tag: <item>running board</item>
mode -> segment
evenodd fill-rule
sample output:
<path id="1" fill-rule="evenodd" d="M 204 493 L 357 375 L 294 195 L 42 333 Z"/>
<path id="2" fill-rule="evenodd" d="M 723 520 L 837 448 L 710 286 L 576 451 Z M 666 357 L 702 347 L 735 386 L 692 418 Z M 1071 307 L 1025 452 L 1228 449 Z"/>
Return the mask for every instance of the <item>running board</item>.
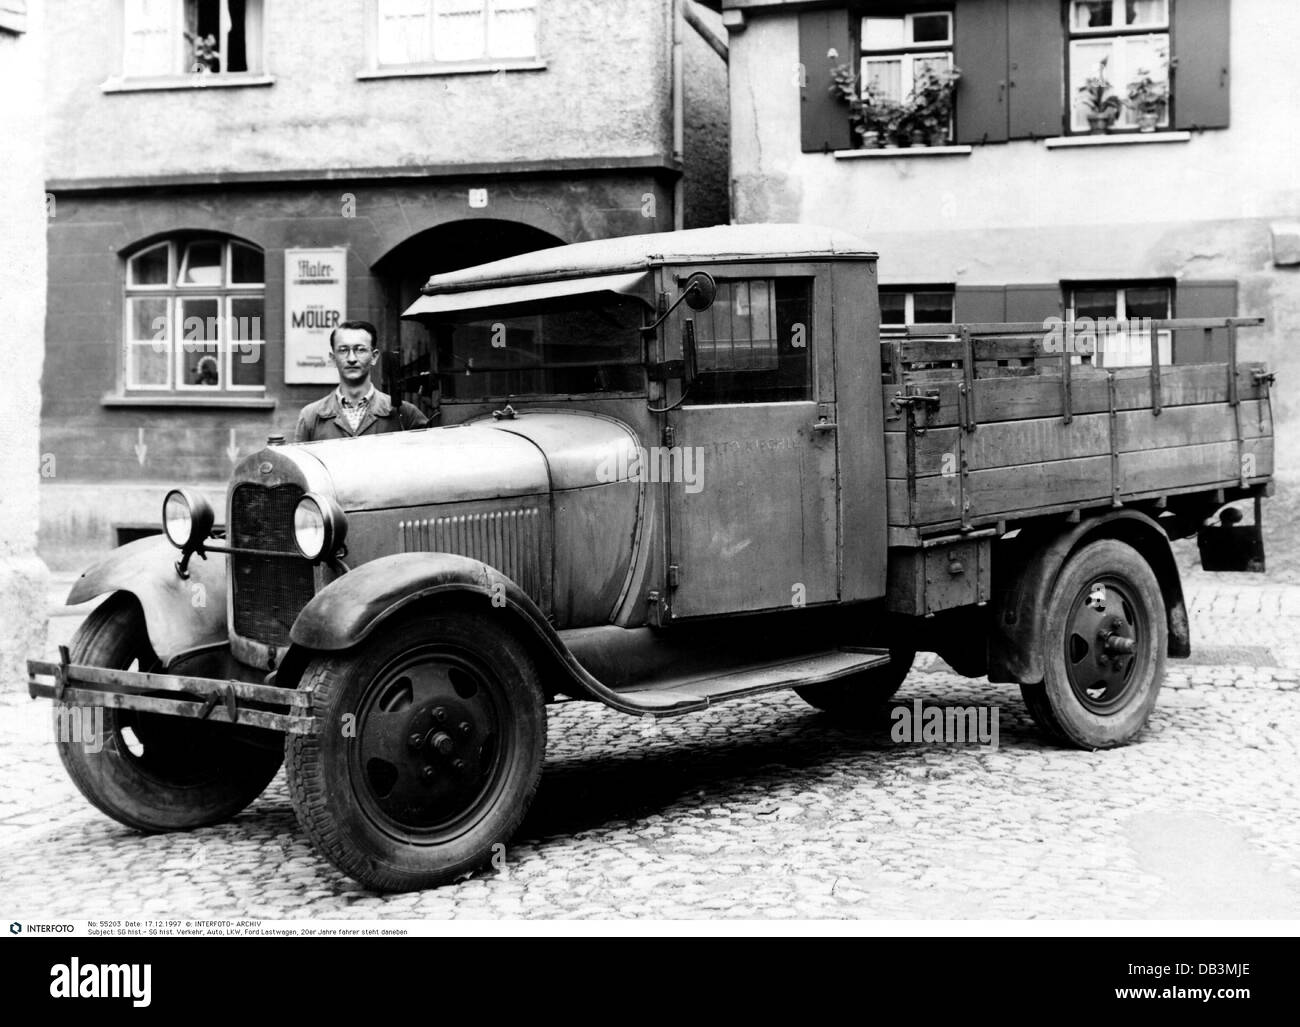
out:
<path id="1" fill-rule="evenodd" d="M 618 690 L 618 696 L 626 703 L 652 716 L 666 716 L 696 711 L 726 700 L 794 687 L 824 683 L 889 664 L 889 650 L 860 647 L 842 647 L 835 649 L 746 666 L 741 669 L 686 678 L 667 678 Z"/>

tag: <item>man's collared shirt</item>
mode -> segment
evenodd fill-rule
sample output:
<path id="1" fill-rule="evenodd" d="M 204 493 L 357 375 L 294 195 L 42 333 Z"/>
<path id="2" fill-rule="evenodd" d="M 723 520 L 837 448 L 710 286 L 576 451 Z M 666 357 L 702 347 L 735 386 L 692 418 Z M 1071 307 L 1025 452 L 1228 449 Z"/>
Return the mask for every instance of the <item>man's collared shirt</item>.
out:
<path id="1" fill-rule="evenodd" d="M 329 439 L 350 438 L 426 427 L 429 422 L 422 412 L 411 403 L 403 402 L 395 406 L 388 395 L 372 386 L 364 401 L 351 403 L 353 410 L 360 413 L 355 422 L 342 401 L 339 388 L 330 392 L 320 399 L 304 407 L 300 414 L 295 433 L 295 442 L 309 442 Z"/>
<path id="2" fill-rule="evenodd" d="M 342 413 L 347 420 L 353 432 L 356 432 L 363 419 L 376 390 L 372 382 L 366 394 L 355 401 L 349 400 L 340 386 L 337 391 L 337 395 Z"/>

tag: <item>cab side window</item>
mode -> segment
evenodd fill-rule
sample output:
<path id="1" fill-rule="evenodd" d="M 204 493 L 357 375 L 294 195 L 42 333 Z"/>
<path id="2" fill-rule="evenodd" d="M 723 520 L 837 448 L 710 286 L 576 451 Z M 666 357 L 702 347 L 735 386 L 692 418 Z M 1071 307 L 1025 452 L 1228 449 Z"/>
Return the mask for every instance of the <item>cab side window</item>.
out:
<path id="1" fill-rule="evenodd" d="M 751 278 L 727 280 L 719 278 L 716 300 L 709 309 L 698 313 L 683 307 L 677 322 L 679 331 L 685 316 L 694 318 L 698 376 L 685 401 L 689 405 L 808 401 L 813 397 L 810 349 L 812 342 L 812 278 Z"/>

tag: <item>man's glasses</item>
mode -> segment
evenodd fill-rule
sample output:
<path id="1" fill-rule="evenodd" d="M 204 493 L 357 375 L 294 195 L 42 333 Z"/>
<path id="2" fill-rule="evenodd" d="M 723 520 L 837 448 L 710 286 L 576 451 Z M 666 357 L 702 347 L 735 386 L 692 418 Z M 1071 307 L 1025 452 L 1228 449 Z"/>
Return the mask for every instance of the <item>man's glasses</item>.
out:
<path id="1" fill-rule="evenodd" d="M 350 346 L 344 346 L 338 347 L 333 351 L 338 355 L 344 356 L 355 355 L 360 355 L 371 352 L 373 347 L 364 345 Z"/>

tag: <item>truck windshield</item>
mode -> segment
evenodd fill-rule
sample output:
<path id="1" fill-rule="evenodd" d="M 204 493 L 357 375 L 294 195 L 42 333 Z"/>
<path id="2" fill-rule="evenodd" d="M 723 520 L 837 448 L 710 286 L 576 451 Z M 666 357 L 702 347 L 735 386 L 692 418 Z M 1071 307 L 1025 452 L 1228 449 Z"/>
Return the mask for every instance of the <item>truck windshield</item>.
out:
<path id="1" fill-rule="evenodd" d="M 568 297 L 522 308 L 478 309 L 439 319 L 431 324 L 435 370 L 444 400 L 478 400 L 520 396 L 644 392 L 644 372 L 640 331 L 649 310 L 640 299 L 608 293 Z"/>

